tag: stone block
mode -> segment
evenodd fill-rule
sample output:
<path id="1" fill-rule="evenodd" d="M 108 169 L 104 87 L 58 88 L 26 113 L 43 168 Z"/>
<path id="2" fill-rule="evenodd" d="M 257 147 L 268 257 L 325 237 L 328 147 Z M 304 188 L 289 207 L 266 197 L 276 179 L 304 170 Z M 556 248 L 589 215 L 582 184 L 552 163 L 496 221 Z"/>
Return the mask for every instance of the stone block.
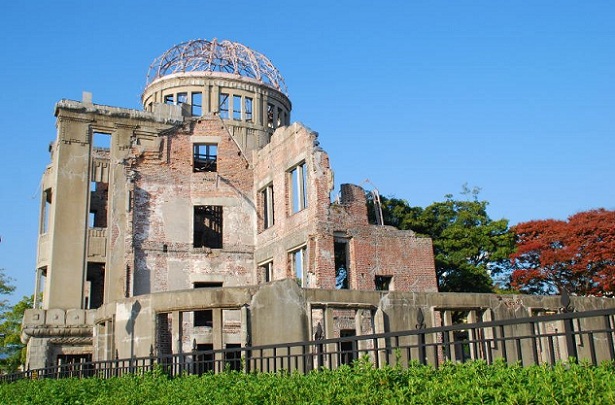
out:
<path id="1" fill-rule="evenodd" d="M 51 325 L 65 325 L 66 321 L 66 314 L 64 310 L 60 309 L 48 309 L 47 312 L 46 320 L 46 324 Z"/>
<path id="2" fill-rule="evenodd" d="M 45 325 L 45 310 L 41 309 L 27 309 L 24 314 L 23 324 L 32 326 L 37 325 Z"/>
<path id="3" fill-rule="evenodd" d="M 66 311 L 66 325 L 73 326 L 84 325 L 85 323 L 85 310 L 79 309 L 70 309 Z"/>

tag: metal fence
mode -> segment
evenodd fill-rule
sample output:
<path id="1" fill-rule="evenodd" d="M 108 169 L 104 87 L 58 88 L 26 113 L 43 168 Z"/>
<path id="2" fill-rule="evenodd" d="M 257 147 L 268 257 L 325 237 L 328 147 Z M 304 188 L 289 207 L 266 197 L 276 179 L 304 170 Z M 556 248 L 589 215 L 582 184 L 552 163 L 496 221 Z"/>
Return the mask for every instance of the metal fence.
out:
<path id="1" fill-rule="evenodd" d="M 437 366 L 446 361 L 484 360 L 489 364 L 500 358 L 509 363 L 519 363 L 525 366 L 537 364 L 554 364 L 559 361 L 587 361 L 595 365 L 601 362 L 615 360 L 615 308 L 580 312 L 565 312 L 559 314 L 428 328 L 424 327 L 422 311 L 418 309 L 416 329 L 398 332 L 345 337 L 333 339 L 322 339 L 317 332 L 314 341 L 202 351 L 194 350 L 190 352 L 173 354 L 104 361 L 68 363 L 45 368 L 0 376 L 0 381 L 7 382 L 25 379 L 84 377 L 110 378 L 130 374 L 141 374 L 159 368 L 170 376 L 224 372 L 228 371 L 251 372 L 308 372 L 319 369 L 334 369 L 342 365 L 352 365 L 355 360 L 363 358 L 378 367 L 389 365 L 406 367 L 414 363 Z"/>

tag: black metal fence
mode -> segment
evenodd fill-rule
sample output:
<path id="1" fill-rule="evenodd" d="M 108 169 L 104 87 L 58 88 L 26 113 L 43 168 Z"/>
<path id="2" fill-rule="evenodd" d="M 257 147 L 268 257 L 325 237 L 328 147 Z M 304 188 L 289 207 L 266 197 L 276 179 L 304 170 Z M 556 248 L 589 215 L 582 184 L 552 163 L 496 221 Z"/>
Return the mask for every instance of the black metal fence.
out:
<path id="1" fill-rule="evenodd" d="M 398 332 L 345 337 L 333 339 L 316 339 L 312 341 L 205 351 L 194 350 L 190 352 L 175 354 L 103 361 L 70 363 L 34 370 L 0 376 L 0 381 L 7 382 L 25 379 L 84 377 L 110 378 L 127 374 L 139 374 L 159 368 L 169 375 L 216 373 L 225 371 L 260 372 L 296 371 L 304 373 L 322 368 L 334 369 L 344 364 L 352 365 L 355 360 L 363 358 L 373 363 L 375 367 L 390 365 L 408 366 L 413 363 L 438 365 L 446 361 L 464 361 L 480 359 L 490 363 L 500 358 L 509 363 L 519 363 L 523 365 L 546 364 L 552 365 L 559 361 L 580 360 L 596 365 L 601 362 L 615 360 L 615 308 L 580 312 L 566 312 L 552 315 L 428 328 L 424 328 L 422 311 L 418 311 L 416 329 Z"/>

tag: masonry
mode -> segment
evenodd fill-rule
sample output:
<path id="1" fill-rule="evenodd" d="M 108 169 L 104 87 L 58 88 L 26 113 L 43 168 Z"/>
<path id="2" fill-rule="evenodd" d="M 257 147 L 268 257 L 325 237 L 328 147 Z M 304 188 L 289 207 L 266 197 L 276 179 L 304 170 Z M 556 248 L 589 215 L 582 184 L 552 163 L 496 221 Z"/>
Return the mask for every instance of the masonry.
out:
<path id="1" fill-rule="evenodd" d="M 291 104 L 282 76 L 265 56 L 238 43 L 213 40 L 190 41 L 169 49 L 150 65 L 141 111 L 95 104 L 87 92 L 81 101 L 61 100 L 56 105 L 57 137 L 50 147 L 51 160 L 43 176 L 37 267 L 35 308 L 25 315 L 23 339 L 28 345 L 28 368 L 59 364 L 149 354 L 152 349 L 164 354 L 190 349 L 195 344 L 202 348 L 226 348 L 258 341 L 283 341 L 312 334 L 306 326 L 285 333 L 283 315 L 259 332 L 259 320 L 252 325 L 248 295 L 278 280 L 291 280 L 298 288 L 337 291 L 437 291 L 431 240 L 387 226 L 368 224 L 365 191 L 356 185 L 342 184 L 338 201 L 329 199 L 335 185 L 328 154 L 319 146 L 318 134 L 301 123 L 291 123 Z M 345 308 L 334 316 L 347 322 L 331 330 L 350 329 L 352 308 Z M 373 314 L 369 310 L 356 334 L 371 328 Z M 273 304 L 285 302 L 281 291 Z M 293 322 L 307 319 L 304 313 Z"/>

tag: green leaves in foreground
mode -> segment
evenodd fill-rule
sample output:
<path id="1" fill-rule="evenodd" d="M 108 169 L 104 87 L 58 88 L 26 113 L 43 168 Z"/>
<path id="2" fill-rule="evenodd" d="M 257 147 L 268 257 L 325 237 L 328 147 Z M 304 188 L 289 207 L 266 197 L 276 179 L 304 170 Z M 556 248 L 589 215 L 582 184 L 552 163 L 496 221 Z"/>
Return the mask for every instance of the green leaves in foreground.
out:
<path id="1" fill-rule="evenodd" d="M 313 372 L 307 375 L 282 373 L 274 374 L 257 373 L 247 374 L 232 372 L 215 375 L 192 376 L 170 379 L 158 371 L 141 377 L 131 376 L 106 380 L 84 379 L 25 381 L 0 386 L 0 403 L 31 404 L 199 404 L 203 403 L 232 404 L 422 404 L 428 403 L 453 404 L 532 404 L 575 403 L 592 404 L 615 403 L 615 366 L 609 362 L 597 367 L 581 364 L 561 364 L 554 367 L 540 366 L 529 367 L 509 366 L 501 362 L 491 366 L 481 362 L 458 364 L 447 363 L 437 369 L 427 366 L 414 365 L 406 369 L 400 368 L 375 369 L 366 361 L 358 361 L 352 367 L 344 366 L 334 371 Z"/>

